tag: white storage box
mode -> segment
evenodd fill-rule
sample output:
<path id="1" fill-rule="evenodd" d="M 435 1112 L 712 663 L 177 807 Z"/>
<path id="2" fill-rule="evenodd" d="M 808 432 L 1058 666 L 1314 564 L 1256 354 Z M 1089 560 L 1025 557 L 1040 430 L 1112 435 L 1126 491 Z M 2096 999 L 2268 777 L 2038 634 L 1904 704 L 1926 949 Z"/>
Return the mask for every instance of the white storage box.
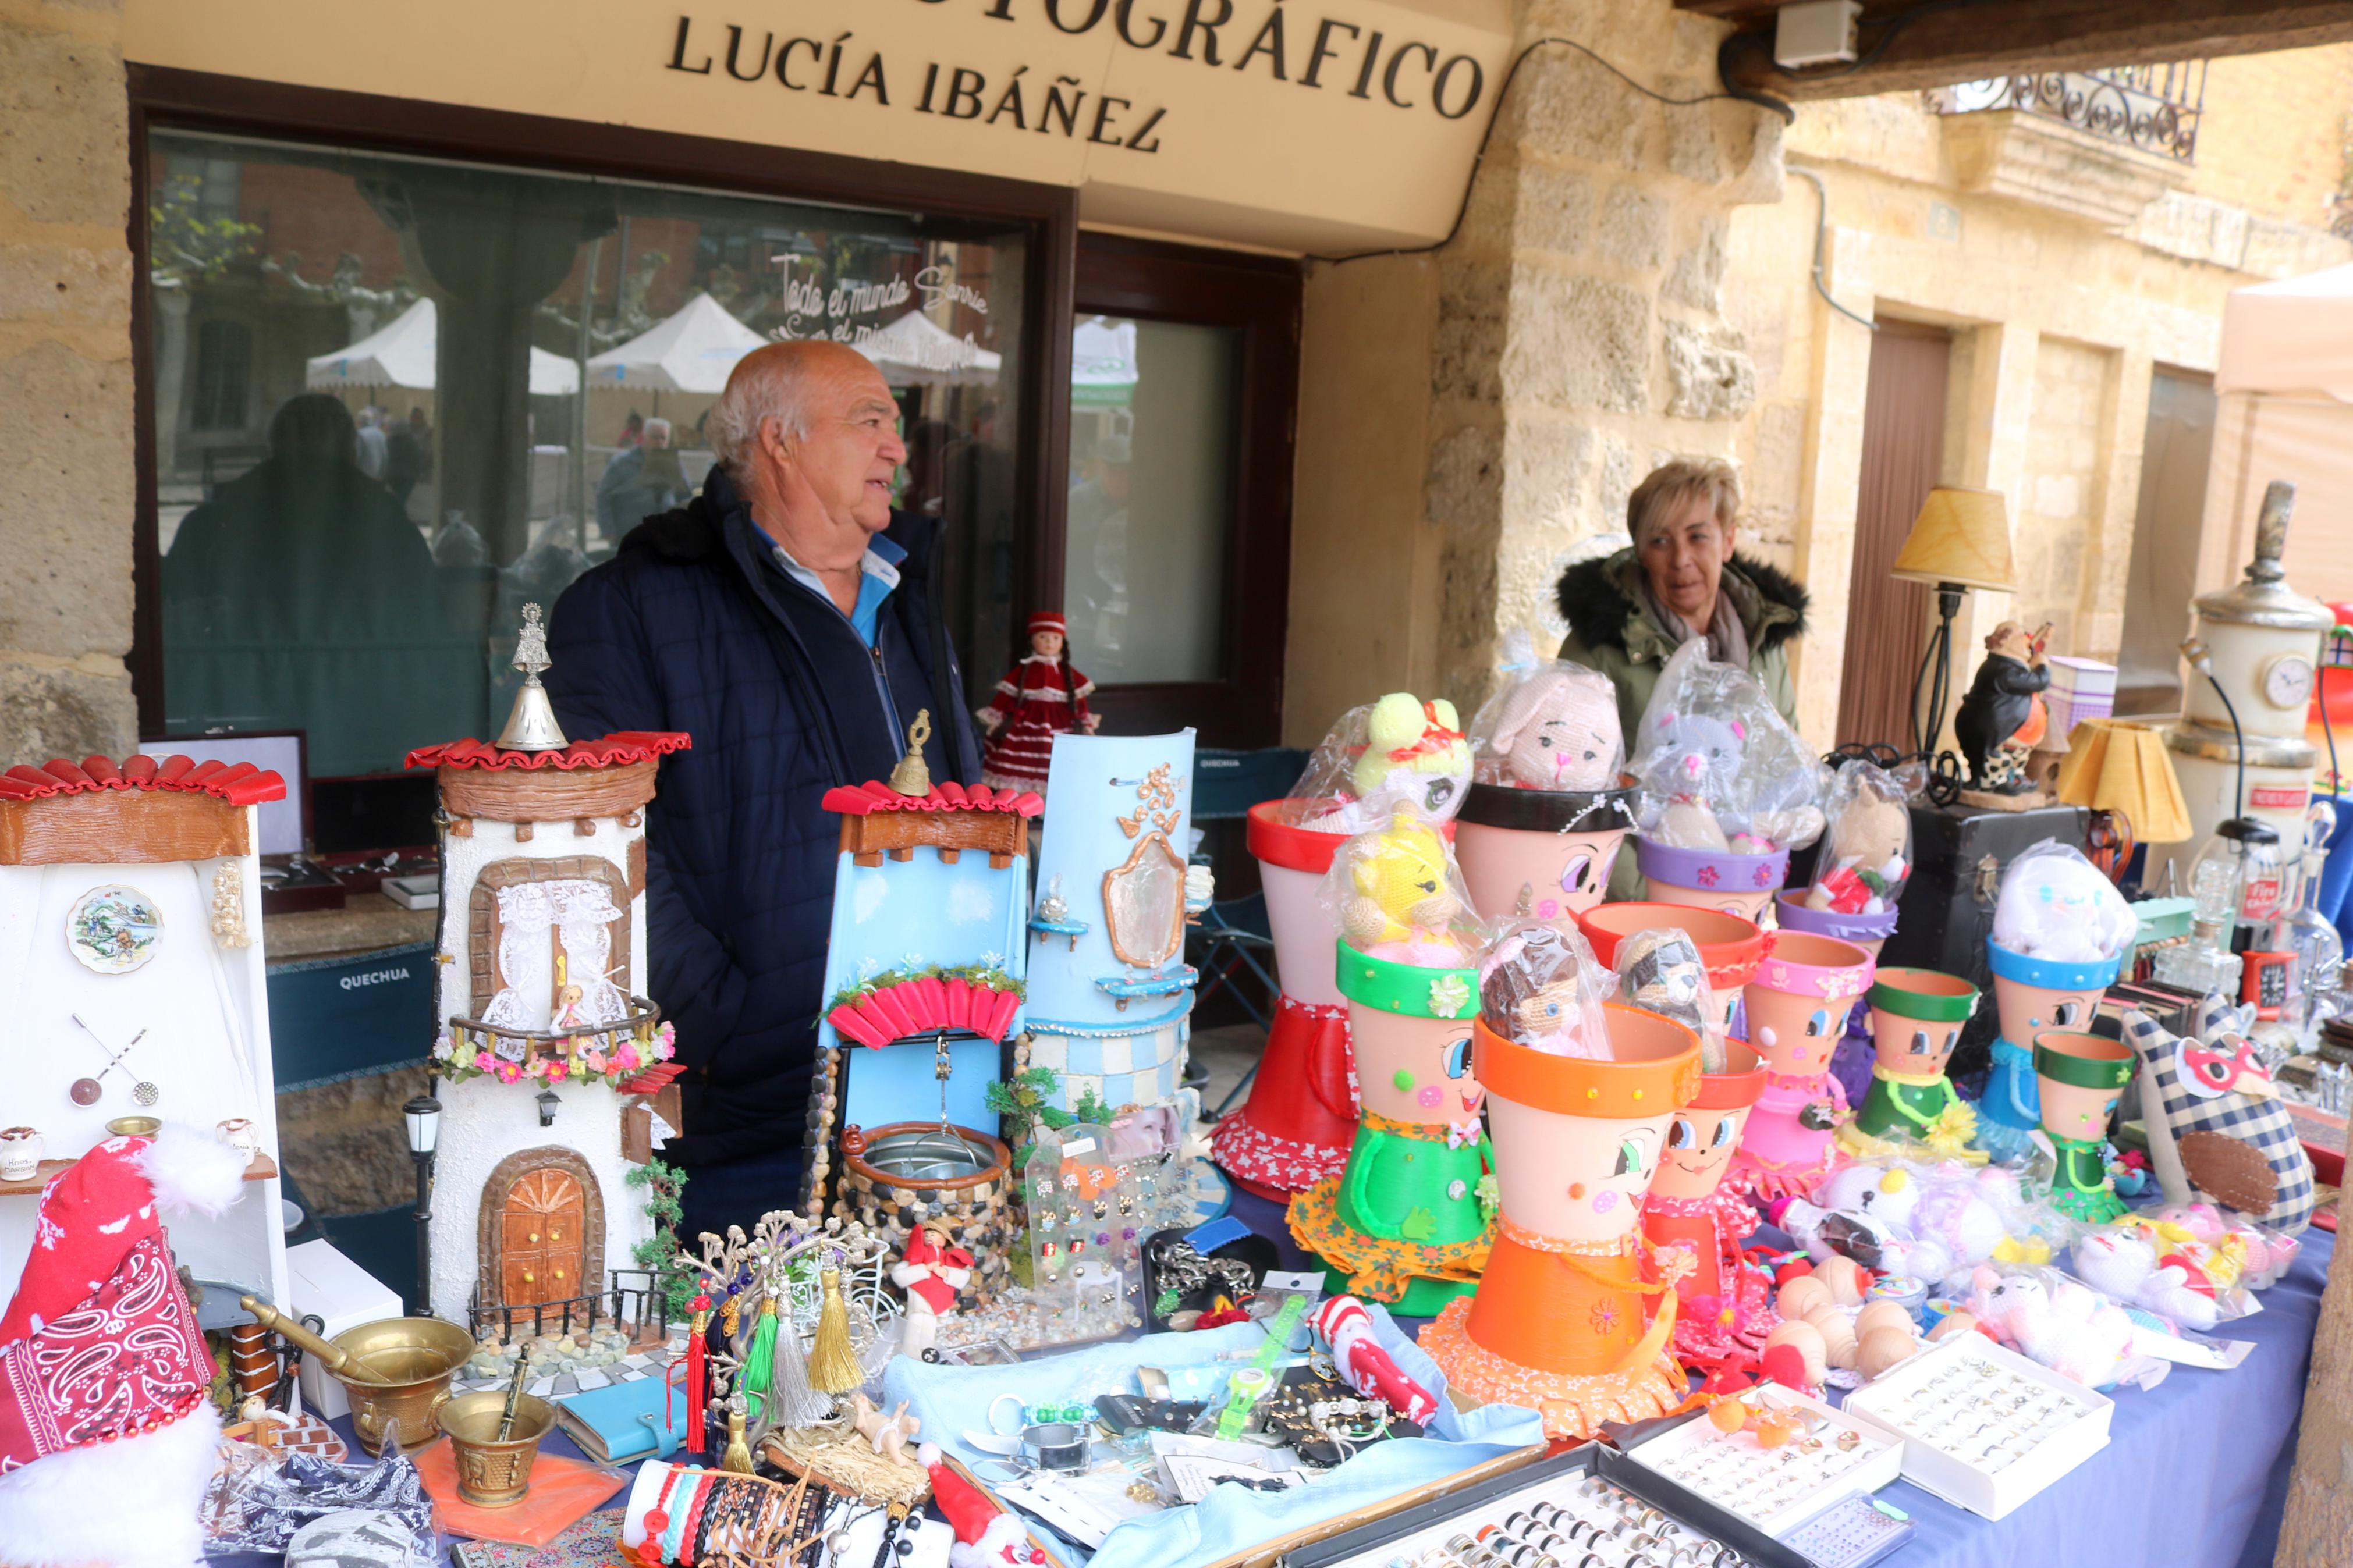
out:
<path id="1" fill-rule="evenodd" d="M 1838 1409 L 1778 1384 L 1761 1384 L 1755 1398 L 1766 1409 L 1799 1408 L 1827 1423 L 1811 1435 L 1822 1447 L 1799 1455 L 1794 1466 L 1809 1474 L 1822 1472 L 1818 1483 L 1767 1504 L 1744 1500 L 1742 1482 L 1775 1475 L 1783 1451 L 1762 1449 L 1752 1433 L 1722 1434 L 1703 1415 L 1678 1425 L 1630 1450 L 1628 1457 L 1778 1538 L 1852 1496 L 1869 1494 L 1896 1479 L 1903 1468 L 1904 1442 L 1898 1434 L 1862 1412 Z M 1852 1432 L 1857 1439 L 1852 1450 L 1838 1447 L 1840 1435 Z"/>
<path id="2" fill-rule="evenodd" d="M 2113 713 L 2118 672 L 2116 666 L 2090 659 L 2053 655 L 2048 661 L 2052 679 L 2045 695 L 2052 732 L 2063 738 L 2077 723 L 2088 719 L 2108 717 Z"/>
<path id="3" fill-rule="evenodd" d="M 323 1337 L 330 1340 L 351 1328 L 404 1315 L 403 1303 L 398 1296 L 322 1238 L 286 1249 L 290 1291 L 286 1310 L 298 1319 L 313 1313 L 324 1321 Z M 315 1356 L 306 1354 L 301 1365 L 300 1383 L 305 1406 L 327 1420 L 348 1414 L 350 1406 L 344 1387 L 322 1368 Z"/>
<path id="4" fill-rule="evenodd" d="M 1956 1505 L 1998 1521 L 2107 1445 L 2114 1405 L 2105 1395 L 2071 1381 L 1974 1331 L 1957 1335 L 1916 1355 L 1849 1397 L 1845 1407 L 1904 1436 L 1903 1477 Z M 2073 1414 L 2015 1457 L 1994 1461 L 1963 1457 L 1945 1445 L 1975 1445 L 1964 1427 L 1900 1413 L 1913 1394 L 1943 1379 L 1945 1388 L 1962 1390 L 1961 1409 L 1975 1420 L 1998 1421 L 2003 1416 L 1998 1389 L 2013 1378 L 2035 1389 L 2055 1391 Z"/>

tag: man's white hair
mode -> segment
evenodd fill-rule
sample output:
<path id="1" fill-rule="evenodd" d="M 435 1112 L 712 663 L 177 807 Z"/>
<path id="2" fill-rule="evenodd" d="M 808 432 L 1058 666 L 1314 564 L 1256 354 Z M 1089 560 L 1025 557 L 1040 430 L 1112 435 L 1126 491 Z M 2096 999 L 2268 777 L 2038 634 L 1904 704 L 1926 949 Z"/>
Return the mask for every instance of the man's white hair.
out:
<path id="1" fill-rule="evenodd" d="M 704 433 L 717 458 L 733 479 L 744 479 L 756 450 L 761 429 L 768 420 L 776 420 L 786 440 L 805 437 L 808 430 L 798 356 L 756 350 L 739 364 L 704 421 Z"/>
<path id="2" fill-rule="evenodd" d="M 666 440 L 674 434 L 671 421 L 657 416 L 647 419 L 643 426 L 643 433 L 649 439 L 657 437 Z"/>

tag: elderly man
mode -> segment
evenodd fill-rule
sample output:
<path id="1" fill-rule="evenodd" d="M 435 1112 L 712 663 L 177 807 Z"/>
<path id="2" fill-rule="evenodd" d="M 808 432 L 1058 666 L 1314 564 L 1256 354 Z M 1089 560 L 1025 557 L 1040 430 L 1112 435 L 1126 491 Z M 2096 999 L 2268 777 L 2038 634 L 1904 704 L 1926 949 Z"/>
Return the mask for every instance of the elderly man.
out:
<path id="1" fill-rule="evenodd" d="M 567 733 L 584 738 L 623 730 L 687 731 L 692 749 L 664 760 L 647 838 L 651 994 L 676 1025 L 686 1127 L 666 1154 L 687 1171 L 681 1236 L 742 1224 L 797 1200 L 836 858 L 838 823 L 818 803 L 830 785 L 888 776 L 919 709 L 933 716 L 924 754 L 934 781 L 977 782 L 980 763 L 957 667 L 928 579 L 937 551 L 938 521 L 892 509 L 892 479 L 905 453 L 890 390 L 872 364 L 849 347 L 815 341 L 765 346 L 739 363 L 704 426 L 719 459 L 697 498 L 631 531 L 614 559 L 578 578 L 553 613 L 549 689 Z"/>
<path id="2" fill-rule="evenodd" d="M 648 517 L 668 510 L 684 500 L 691 490 L 671 446 L 672 427 L 670 421 L 659 417 L 643 421 L 638 443 L 625 447 L 609 461 L 596 486 L 596 505 L 600 531 L 609 546 Z"/>

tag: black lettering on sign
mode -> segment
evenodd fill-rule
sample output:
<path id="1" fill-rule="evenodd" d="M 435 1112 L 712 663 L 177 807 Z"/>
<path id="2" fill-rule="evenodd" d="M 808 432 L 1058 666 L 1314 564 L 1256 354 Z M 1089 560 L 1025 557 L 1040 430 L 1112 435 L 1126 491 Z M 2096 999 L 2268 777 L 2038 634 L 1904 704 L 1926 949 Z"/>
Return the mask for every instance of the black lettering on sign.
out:
<path id="1" fill-rule="evenodd" d="M 1397 83 L 1399 68 L 1409 55 L 1419 52 L 1426 57 L 1429 68 L 1434 71 L 1439 62 L 1435 48 L 1426 44 L 1409 43 L 1400 46 L 1389 61 L 1384 75 L 1384 94 L 1391 104 L 1401 109 L 1414 108 L 1414 103 L 1398 99 Z"/>
<path id="2" fill-rule="evenodd" d="M 1165 109 L 1155 109 L 1140 128 L 1128 138 L 1126 145 L 1129 150 L 1153 154 L 1160 150 L 1156 137 L 1147 144 L 1145 139 L 1151 134 L 1166 112 Z"/>
<path id="3" fill-rule="evenodd" d="M 1028 130 L 1020 79 L 1027 69 L 1025 65 L 1017 68 L 986 122 L 993 126 L 1001 116 L 1010 112 L 1017 129 Z"/>
<path id="4" fill-rule="evenodd" d="M 1377 28 L 1370 36 L 1356 82 L 1348 96 L 1358 99 L 1369 99 L 1369 86 L 1378 59 L 1384 35 Z"/>
<path id="5" fill-rule="evenodd" d="M 1098 98 L 1098 107 L 1092 129 L 1087 140 L 1096 143 L 1116 146 L 1121 145 L 1121 138 L 1114 136 L 1107 137 L 1103 135 L 1113 104 L 1123 109 L 1133 106 L 1130 100 L 1105 95 Z"/>
<path id="6" fill-rule="evenodd" d="M 1270 58 L 1272 75 L 1276 79 L 1286 80 L 1284 13 L 1281 7 L 1281 0 L 1276 5 L 1244 53 L 1237 61 L 1234 68 L 1239 72 L 1246 70 L 1251 60 L 1262 53 Z"/>
<path id="7" fill-rule="evenodd" d="M 825 82 L 820 90 L 821 95 L 831 97 L 839 96 L 835 87 L 841 62 L 844 44 L 852 35 L 846 31 L 834 40 L 828 63 Z"/>
<path id="8" fill-rule="evenodd" d="M 939 66 L 935 61 L 928 65 L 922 98 L 917 106 L 917 112 L 932 113 L 934 95 L 939 74 Z"/>
<path id="9" fill-rule="evenodd" d="M 712 61 L 707 55 L 700 66 L 689 66 L 683 62 L 692 19 L 682 15 L 679 21 L 672 58 L 666 68 L 694 74 L 711 74 Z"/>
<path id="10" fill-rule="evenodd" d="M 990 9 L 985 14 L 988 16 L 997 19 L 1013 20 L 1010 9 L 1011 0 L 993 0 Z"/>
<path id="11" fill-rule="evenodd" d="M 776 52 L 774 68 L 776 76 L 781 84 L 789 89 L 797 91 L 806 90 L 805 85 L 792 80 L 787 70 L 788 61 L 795 51 L 806 46 L 812 62 L 821 62 L 824 51 L 821 44 L 815 39 L 797 37 L 789 40 Z"/>
<path id="12" fill-rule="evenodd" d="M 958 66 L 951 79 L 947 100 L 943 111 L 947 118 L 967 120 L 977 119 L 982 110 L 980 96 L 986 85 L 985 76 L 981 72 Z M 965 103 L 969 108 L 959 109 Z"/>
<path id="13" fill-rule="evenodd" d="M 1479 101 L 1483 92 L 1483 69 L 1478 61 L 1466 55 L 1458 55 L 1448 59 L 1437 74 L 1433 86 L 1432 106 L 1442 118 L 1455 120 L 1465 117 Z M 1450 110 L 1446 103 L 1449 82 L 1459 67 L 1468 67 L 1470 74 L 1468 89 L 1460 108 Z"/>
<path id="14" fill-rule="evenodd" d="M 1192 41 L 1198 30 L 1203 39 L 1203 61 L 1212 67 L 1219 66 L 1217 29 L 1231 21 L 1233 14 L 1233 0 L 1187 0 L 1186 10 L 1176 46 L 1170 51 L 1173 58 L 1191 60 Z M 1218 5 L 1218 15 L 1212 19 L 1203 19 L 1201 13 L 1208 3 Z"/>
<path id="15" fill-rule="evenodd" d="M 1327 17 L 1319 22 L 1309 62 L 1301 79 L 1302 85 L 1311 88 L 1321 88 L 1320 72 L 1324 60 L 1338 58 L 1338 52 L 1328 46 L 1335 31 L 1345 29 L 1352 39 L 1361 35 L 1361 29 L 1354 24 L 1334 20 Z"/>
<path id="16" fill-rule="evenodd" d="M 1111 0 L 1086 0 L 1088 7 L 1083 20 L 1073 25 L 1064 20 L 1062 14 L 1065 5 L 1077 5 L 1080 0 L 1044 0 L 1048 20 L 1061 32 L 1073 35 L 1086 34 L 1101 20 L 1109 5 Z"/>
<path id="17" fill-rule="evenodd" d="M 1078 111 L 1087 94 L 1082 88 L 1066 100 L 1062 92 L 1063 87 L 1080 88 L 1079 79 L 1059 75 L 1049 88 L 1045 101 L 1041 108 L 1038 132 L 1046 133 L 1055 118 L 1060 117 L 1061 132 L 1067 138 L 1073 136 Z"/>
<path id="18" fill-rule="evenodd" d="M 1149 38 L 1138 38 L 1132 30 L 1133 14 L 1135 0 L 1117 0 L 1114 20 L 1115 30 L 1122 41 L 1134 47 L 1146 50 L 1155 48 L 1166 35 L 1168 26 L 1166 19 L 1158 16 L 1147 16 L 1154 29 Z"/>
<path id="19" fill-rule="evenodd" d="M 847 95 L 848 100 L 854 100 L 871 85 L 881 105 L 887 108 L 889 103 L 882 56 L 878 52 L 873 54 Z"/>
<path id="20" fill-rule="evenodd" d="M 765 75 L 774 42 L 773 32 L 766 34 L 762 45 L 759 63 L 752 72 L 744 73 L 738 68 L 738 56 L 744 30 L 739 26 L 729 26 L 730 39 L 725 64 L 728 74 L 738 81 L 752 81 L 760 79 Z"/>

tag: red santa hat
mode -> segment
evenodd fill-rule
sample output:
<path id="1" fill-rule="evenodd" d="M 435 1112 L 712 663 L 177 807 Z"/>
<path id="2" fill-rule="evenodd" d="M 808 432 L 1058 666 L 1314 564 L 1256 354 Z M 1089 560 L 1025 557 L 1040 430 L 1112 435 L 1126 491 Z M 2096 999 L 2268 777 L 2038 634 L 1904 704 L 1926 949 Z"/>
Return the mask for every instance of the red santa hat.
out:
<path id="1" fill-rule="evenodd" d="M 1067 625 L 1065 616 L 1060 612 L 1039 611 L 1031 614 L 1027 620 L 1027 635 L 1032 637 L 1048 632 L 1067 637 Z"/>
<path id="2" fill-rule="evenodd" d="M 975 1485 L 944 1462 L 929 1466 L 934 1500 L 952 1526 L 958 1542 L 948 1554 L 952 1568 L 1014 1568 L 1048 1562 L 1044 1553 L 1030 1542 L 1026 1529 L 1016 1516 L 997 1507 Z"/>
<path id="3" fill-rule="evenodd" d="M 0 1561 L 14 1563 L 185 1562 L 201 1546 L 196 1517 L 217 1431 L 206 1399 L 215 1369 L 177 1275 L 161 1221 L 165 1208 L 219 1213 L 243 1192 L 246 1155 L 206 1131 L 174 1126 L 155 1139 L 111 1138 L 51 1179 L 42 1193 L 31 1253 L 0 1326 Z"/>

